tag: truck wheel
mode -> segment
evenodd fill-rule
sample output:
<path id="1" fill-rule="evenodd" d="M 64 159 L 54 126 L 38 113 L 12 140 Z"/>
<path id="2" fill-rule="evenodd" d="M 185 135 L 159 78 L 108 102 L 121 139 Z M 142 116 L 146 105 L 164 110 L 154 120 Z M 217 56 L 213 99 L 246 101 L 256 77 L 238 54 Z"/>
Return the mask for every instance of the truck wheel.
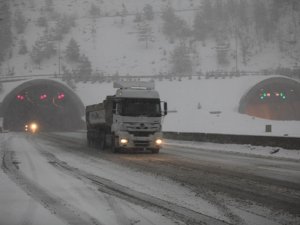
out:
<path id="1" fill-rule="evenodd" d="M 105 132 L 101 132 L 99 136 L 100 136 L 99 147 L 100 150 L 104 150 L 105 144 Z"/>
<path id="2" fill-rule="evenodd" d="M 88 137 L 87 139 L 87 143 L 88 147 L 91 147 L 91 141 Z"/>
<path id="3" fill-rule="evenodd" d="M 155 154 L 159 153 L 160 149 L 158 148 L 153 148 L 155 149 L 151 149 L 151 151 L 154 155 Z"/>
<path id="4" fill-rule="evenodd" d="M 88 147 L 91 147 L 91 141 L 90 136 L 87 132 L 87 143 Z"/>
<path id="5" fill-rule="evenodd" d="M 117 153 L 118 152 L 118 148 L 116 146 L 116 142 L 115 144 L 116 140 L 116 139 L 114 135 L 112 135 L 111 146 L 111 150 L 113 153 Z"/>

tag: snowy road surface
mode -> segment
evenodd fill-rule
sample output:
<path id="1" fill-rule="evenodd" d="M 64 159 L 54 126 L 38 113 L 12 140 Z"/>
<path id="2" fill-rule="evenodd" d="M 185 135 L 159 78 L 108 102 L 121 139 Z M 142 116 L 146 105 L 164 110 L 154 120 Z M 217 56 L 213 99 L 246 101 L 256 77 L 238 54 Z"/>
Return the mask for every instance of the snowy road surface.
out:
<path id="1" fill-rule="evenodd" d="M 162 150 L 160 154 L 139 153 L 135 154 L 113 154 L 106 151 L 102 152 L 86 147 L 85 133 L 43 134 L 34 135 L 23 133 L 2 133 L 0 137 L 0 152 L 1 160 L 0 183 L 0 224 L 10 225 L 19 224 L 23 225 L 62 224 L 194 224 L 300 224 L 300 159 L 288 159 L 246 154 L 240 152 L 218 151 L 212 150 L 204 145 L 199 147 L 193 147 L 184 142 L 169 141 Z"/>

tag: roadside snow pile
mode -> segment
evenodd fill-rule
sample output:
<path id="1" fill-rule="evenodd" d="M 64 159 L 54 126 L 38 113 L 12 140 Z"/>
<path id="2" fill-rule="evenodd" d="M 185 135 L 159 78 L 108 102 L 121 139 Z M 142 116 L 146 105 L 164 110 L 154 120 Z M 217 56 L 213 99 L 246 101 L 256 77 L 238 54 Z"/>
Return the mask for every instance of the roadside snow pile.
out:
<path id="1" fill-rule="evenodd" d="M 235 153 L 261 156 L 277 158 L 284 158 L 292 160 L 300 160 L 300 150 L 288 150 L 283 148 L 277 147 L 273 147 L 255 146 L 249 145 L 227 144 L 222 144 L 203 142 L 184 141 L 170 140 L 166 140 L 164 145 L 169 146 L 186 147 L 194 149 L 198 149 L 202 151 L 219 151 L 231 153 Z"/>

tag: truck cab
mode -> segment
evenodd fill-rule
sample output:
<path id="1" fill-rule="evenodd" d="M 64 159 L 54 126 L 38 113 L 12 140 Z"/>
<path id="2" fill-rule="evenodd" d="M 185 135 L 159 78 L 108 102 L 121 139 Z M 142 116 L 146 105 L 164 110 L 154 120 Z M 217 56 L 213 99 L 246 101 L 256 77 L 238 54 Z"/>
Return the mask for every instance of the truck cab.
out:
<path id="1" fill-rule="evenodd" d="M 100 136 L 104 139 L 104 143 L 101 145 L 110 146 L 112 151 L 133 150 L 149 150 L 154 153 L 158 153 L 162 144 L 162 119 L 167 113 L 167 103 L 160 100 L 159 93 L 154 88 L 154 82 L 120 82 L 114 83 L 114 87 L 118 88 L 114 96 L 107 96 L 106 100 L 98 108 L 99 117 L 98 126 L 100 130 Z"/>

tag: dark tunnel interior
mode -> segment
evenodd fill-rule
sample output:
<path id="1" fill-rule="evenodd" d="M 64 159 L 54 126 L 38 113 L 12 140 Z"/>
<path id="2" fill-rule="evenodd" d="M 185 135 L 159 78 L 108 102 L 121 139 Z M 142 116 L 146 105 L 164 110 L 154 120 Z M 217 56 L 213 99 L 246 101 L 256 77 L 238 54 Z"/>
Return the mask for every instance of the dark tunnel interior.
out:
<path id="1" fill-rule="evenodd" d="M 300 120 L 300 84 L 292 80 L 284 78 L 272 78 L 264 81 L 253 87 L 251 91 L 241 100 L 240 105 L 240 112 L 256 117 L 273 120 Z"/>
<path id="2" fill-rule="evenodd" d="M 24 130 L 25 126 L 31 123 L 37 123 L 40 131 L 62 131 L 79 129 L 83 126 L 83 122 L 81 118 L 81 113 L 78 106 L 71 93 L 58 85 L 49 84 L 45 83 L 31 85 L 13 93 L 3 114 L 3 125 L 4 129 L 16 131 L 20 131 Z"/>

